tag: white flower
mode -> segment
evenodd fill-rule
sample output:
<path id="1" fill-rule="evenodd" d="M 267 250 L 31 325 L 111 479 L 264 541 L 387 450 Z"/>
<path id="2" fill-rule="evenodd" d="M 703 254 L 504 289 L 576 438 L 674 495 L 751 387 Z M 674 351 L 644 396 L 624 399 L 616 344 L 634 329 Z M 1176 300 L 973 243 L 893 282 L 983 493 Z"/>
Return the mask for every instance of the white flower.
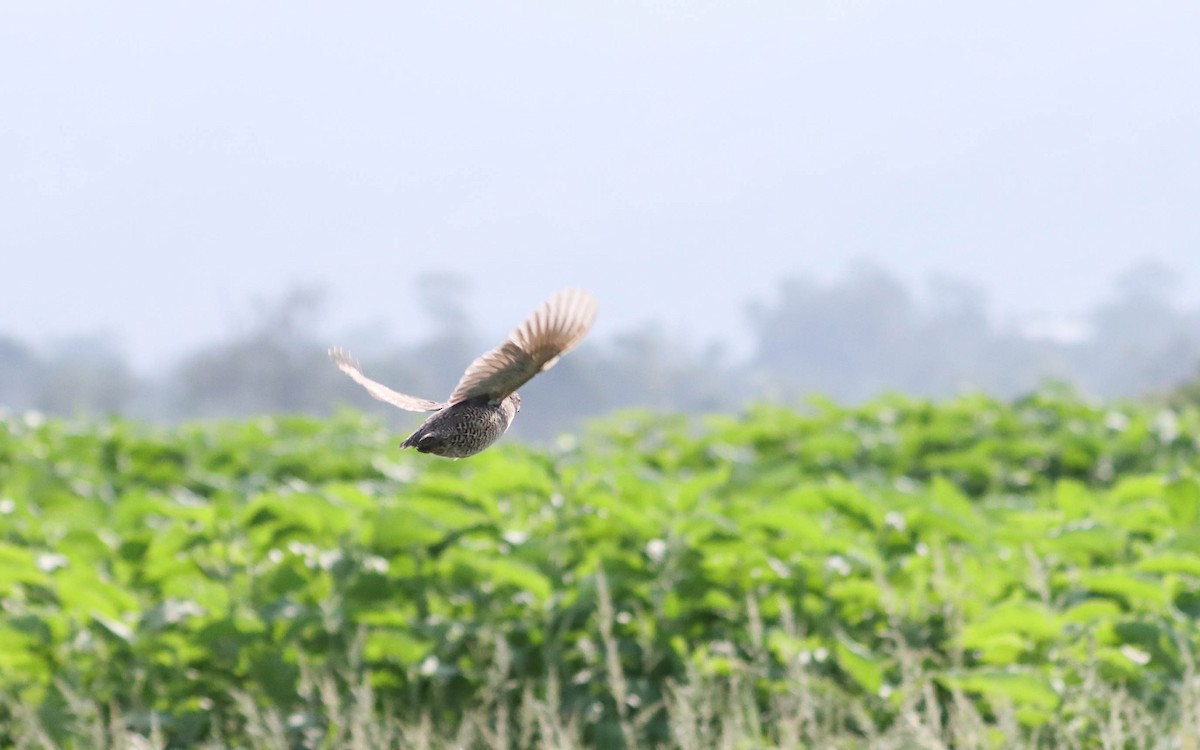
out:
<path id="1" fill-rule="evenodd" d="M 377 573 L 386 573 L 389 569 L 389 561 L 379 556 L 371 555 L 364 558 L 362 564 L 365 571 Z"/>
<path id="2" fill-rule="evenodd" d="M 830 570 L 844 576 L 849 575 L 851 571 L 851 567 L 846 558 L 840 555 L 831 555 L 826 561 L 826 567 Z"/>
<path id="3" fill-rule="evenodd" d="M 56 553 L 46 553 L 38 556 L 36 562 L 38 569 L 43 572 L 48 573 L 68 565 L 69 560 L 66 556 Z"/>
<path id="4" fill-rule="evenodd" d="M 1148 653 L 1126 643 L 1120 649 L 1121 653 L 1132 662 L 1140 666 L 1146 665 L 1151 659 L 1151 655 Z"/>
<path id="5" fill-rule="evenodd" d="M 661 539 L 652 539 L 645 545 L 645 553 L 654 563 L 661 563 L 665 557 L 667 550 L 667 543 Z"/>
<path id="6" fill-rule="evenodd" d="M 502 537 L 505 541 L 514 546 L 519 546 L 528 540 L 530 535 L 527 531 L 519 530 L 511 530 L 503 533 Z"/>

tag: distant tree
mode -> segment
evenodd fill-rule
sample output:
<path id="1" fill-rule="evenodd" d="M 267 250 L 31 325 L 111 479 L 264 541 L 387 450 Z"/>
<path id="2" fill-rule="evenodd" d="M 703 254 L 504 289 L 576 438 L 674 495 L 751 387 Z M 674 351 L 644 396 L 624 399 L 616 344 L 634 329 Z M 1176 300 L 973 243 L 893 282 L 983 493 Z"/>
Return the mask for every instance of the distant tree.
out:
<path id="1" fill-rule="evenodd" d="M 1190 378 L 1177 385 L 1168 392 L 1168 401 L 1175 406 L 1200 406 L 1200 366 L 1197 366 Z"/>
<path id="2" fill-rule="evenodd" d="M 127 410 L 139 387 L 117 346 L 108 337 L 96 335 L 70 338 L 55 345 L 41 368 L 41 375 L 37 382 L 34 405 L 39 409 L 55 414 L 119 413 Z"/>
<path id="3" fill-rule="evenodd" d="M 277 300 L 257 304 L 253 322 L 247 330 L 225 342 L 207 347 L 185 360 L 175 373 L 177 410 L 188 416 L 220 416 L 266 412 L 325 411 L 329 405 L 326 397 L 331 391 L 334 377 L 340 377 L 325 357 L 325 346 L 314 339 L 313 333 L 323 294 L 312 287 L 293 287 Z"/>
<path id="4" fill-rule="evenodd" d="M 767 372 L 781 385 L 784 396 L 818 392 L 842 399 L 861 399 L 887 387 L 898 387 L 919 329 L 918 309 L 900 282 L 875 267 L 859 264 L 839 283 L 825 287 L 803 278 L 788 279 L 780 284 L 778 300 L 774 305 L 754 305 L 749 311 L 756 345 L 751 366 Z"/>
<path id="5" fill-rule="evenodd" d="M 1038 340 L 996 327 L 986 314 L 983 292 L 971 284 L 943 277 L 932 279 L 922 300 L 909 293 L 898 280 L 874 267 L 859 265 L 837 282 L 824 286 L 805 279 L 790 279 L 780 284 L 778 301 L 773 305 L 757 305 L 750 310 L 756 345 L 752 363 L 756 371 L 755 381 L 771 393 L 790 398 L 813 391 L 844 400 L 857 401 L 890 389 L 934 398 L 966 390 L 980 390 L 1011 397 L 1053 378 L 1075 379 L 1079 371 L 1073 347 L 1062 342 Z"/>
<path id="6" fill-rule="evenodd" d="M 1200 315 L 1182 313 L 1170 300 L 1178 278 L 1169 268 L 1157 263 L 1143 263 L 1131 269 L 1117 279 L 1114 297 L 1097 308 L 1091 316 L 1092 334 L 1089 341 L 1075 355 L 1077 377 L 1101 396 L 1139 393 L 1166 388 L 1187 378 L 1200 362 Z"/>
<path id="7" fill-rule="evenodd" d="M 979 288 L 951 279 L 933 279 L 924 295 L 914 295 L 891 274 L 863 264 L 830 285 L 800 277 L 782 281 L 773 300 L 752 305 L 749 314 L 751 352 L 747 362 L 731 362 L 719 346 L 704 341 L 694 344 L 654 323 L 607 340 L 589 339 L 585 347 L 563 359 L 551 377 L 537 378 L 521 390 L 530 401 L 513 430 L 524 437 L 544 438 L 574 427 L 582 419 L 626 406 L 690 412 L 735 408 L 750 398 L 791 399 L 811 392 L 855 402 L 891 389 L 938 398 L 969 387 L 1009 398 L 1053 379 L 1072 382 L 1084 393 L 1110 397 L 1172 392 L 1175 398 L 1195 398 L 1200 388 L 1200 312 L 1182 310 L 1171 300 L 1175 275 L 1167 268 L 1146 263 L 1121 276 L 1111 297 L 1093 311 L 1086 340 L 1041 339 L 991 323 Z M 199 349 L 159 380 L 134 378 L 117 348 L 104 337 L 81 337 L 36 350 L 10 338 L 0 338 L 0 405 L 13 410 L 36 408 L 55 413 L 115 411 L 167 419 L 277 412 L 325 413 L 348 401 L 404 427 L 420 417 L 380 405 L 330 365 L 325 352 L 331 341 L 317 338 L 323 293 L 312 287 L 297 287 L 255 306 L 247 321 L 223 340 Z M 363 346 L 368 375 L 397 389 L 430 398 L 444 398 L 472 360 L 496 341 L 480 341 L 468 312 L 471 286 L 461 275 L 430 274 L 420 278 L 414 291 L 433 330 L 422 340 L 382 351 Z"/>
<path id="8" fill-rule="evenodd" d="M 44 368 L 30 347 L 8 337 L 0 337 L 0 405 L 14 411 L 22 411 L 33 407 L 37 401 L 39 384 L 44 379 Z"/>
<path id="9" fill-rule="evenodd" d="M 976 286 L 960 280 L 939 276 L 930 280 L 927 285 L 928 299 L 916 322 L 916 335 L 909 337 L 910 348 L 903 356 L 906 366 L 898 387 L 912 394 L 930 396 L 951 394 L 964 389 L 980 389 L 1005 386 L 1005 378 L 997 377 L 996 366 L 1001 352 L 996 340 L 996 333 L 984 307 L 984 292 Z"/>

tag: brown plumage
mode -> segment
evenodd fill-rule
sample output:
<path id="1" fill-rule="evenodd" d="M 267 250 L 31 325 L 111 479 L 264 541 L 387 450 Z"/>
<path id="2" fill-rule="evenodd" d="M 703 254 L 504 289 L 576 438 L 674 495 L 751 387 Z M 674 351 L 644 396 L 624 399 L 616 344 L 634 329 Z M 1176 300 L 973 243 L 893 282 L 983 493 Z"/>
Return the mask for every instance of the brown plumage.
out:
<path id="1" fill-rule="evenodd" d="M 592 326 L 598 308 L 594 297 L 584 290 L 568 289 L 556 293 L 510 334 L 504 343 L 472 362 L 446 402 L 437 402 L 402 394 L 364 376 L 357 363 L 343 349 L 330 349 L 330 357 L 339 368 L 376 398 L 405 410 L 434 412 L 401 446 L 454 459 L 473 455 L 490 446 L 507 430 L 521 405 L 517 389 L 537 374 L 552 367 L 562 355 L 579 344 Z"/>

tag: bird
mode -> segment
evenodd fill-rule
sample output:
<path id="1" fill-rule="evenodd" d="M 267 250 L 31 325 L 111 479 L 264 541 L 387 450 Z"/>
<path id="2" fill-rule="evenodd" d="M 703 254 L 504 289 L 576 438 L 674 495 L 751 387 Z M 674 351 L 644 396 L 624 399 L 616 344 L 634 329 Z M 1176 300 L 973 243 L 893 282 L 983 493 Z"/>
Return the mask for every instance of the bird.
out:
<path id="1" fill-rule="evenodd" d="M 598 306 L 595 297 L 587 290 L 571 288 L 557 292 L 541 305 L 498 346 L 475 359 L 467 368 L 447 400 L 439 402 L 399 393 L 365 376 L 357 362 L 343 349 L 336 347 L 329 349 L 329 356 L 337 367 L 375 398 L 402 409 L 417 412 L 433 412 L 400 446 L 425 453 L 456 459 L 472 456 L 491 446 L 507 431 L 520 407 L 521 401 L 517 390 L 536 375 L 553 367 L 562 355 L 576 347 L 588 333 L 594 322 Z"/>

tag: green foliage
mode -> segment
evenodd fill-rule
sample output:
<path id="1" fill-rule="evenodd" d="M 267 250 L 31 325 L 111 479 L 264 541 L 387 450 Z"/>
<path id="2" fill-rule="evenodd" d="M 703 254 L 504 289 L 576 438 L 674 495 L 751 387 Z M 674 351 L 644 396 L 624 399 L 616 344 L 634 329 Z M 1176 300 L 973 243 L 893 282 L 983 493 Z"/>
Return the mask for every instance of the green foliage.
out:
<path id="1" fill-rule="evenodd" d="M 398 450 L 398 438 L 353 415 L 194 424 L 168 430 L 117 420 L 99 423 L 11 419 L 0 426 L 0 692 L 0 746 L 14 704 L 38 712 L 49 732 L 69 733 L 69 696 L 79 694 L 157 727 L 177 746 L 238 733 L 245 694 L 294 718 L 297 727 L 333 730 L 306 693 L 305 670 L 323 669 L 370 685 L 377 710 L 450 723 L 488 693 L 515 707 L 527 687 L 575 718 L 586 738 L 600 746 L 621 747 L 635 726 L 647 742 L 669 736 L 664 708 L 686 680 L 751 679 L 762 721 L 801 675 L 809 689 L 857 709 L 825 718 L 852 733 L 894 721 L 901 707 L 969 699 L 985 720 L 1010 710 L 1033 738 L 1049 726 L 1090 720 L 1096 678 L 1166 712 L 1165 697 L 1191 672 L 1200 610 L 1200 412 L 1092 405 L 1048 390 L 1008 405 L 975 395 L 940 404 L 890 397 L 853 409 L 820 402 L 804 413 L 763 407 L 702 422 L 627 413 L 595 426 L 582 442 L 545 455 L 508 442 L 464 462 L 441 461 Z"/>

